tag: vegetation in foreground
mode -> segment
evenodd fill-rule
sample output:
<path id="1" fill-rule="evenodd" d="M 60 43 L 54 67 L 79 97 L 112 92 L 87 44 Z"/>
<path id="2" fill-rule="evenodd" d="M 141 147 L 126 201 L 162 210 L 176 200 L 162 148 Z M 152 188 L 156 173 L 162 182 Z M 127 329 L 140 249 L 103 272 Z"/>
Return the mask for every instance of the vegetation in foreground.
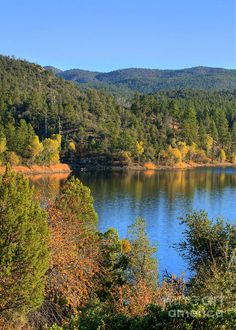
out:
<path id="1" fill-rule="evenodd" d="M 145 222 L 139 218 L 134 225 L 130 227 L 128 237 L 121 240 L 113 228 L 102 234 L 96 230 L 97 217 L 90 192 L 78 179 L 73 178 L 67 181 L 56 200 L 48 204 L 47 210 L 43 211 L 35 199 L 33 190 L 24 176 L 12 172 L 8 165 L 5 175 L 1 176 L 0 195 L 0 320 L 2 329 L 48 329 L 52 330 L 71 329 L 210 329 L 234 329 L 236 325 L 235 285 L 236 273 L 235 253 L 236 249 L 236 227 L 220 219 L 212 222 L 204 211 L 187 214 L 182 220 L 184 226 L 183 239 L 177 247 L 182 255 L 187 259 L 192 275 L 191 279 L 186 284 L 182 279 L 166 273 L 162 282 L 158 281 L 157 261 L 153 255 L 156 250 L 149 242 L 145 230 Z"/>
<path id="2" fill-rule="evenodd" d="M 107 165 L 124 164 L 150 162 L 172 166 L 185 162 L 192 163 L 229 162 L 236 163 L 236 104 L 235 91 L 231 90 L 227 91 L 186 90 L 160 91 L 159 93 L 147 95 L 137 94 L 129 101 L 111 96 L 93 89 L 83 90 L 76 85 L 55 76 L 41 67 L 27 62 L 8 57 L 0 56 L 0 160 L 3 165 L 9 162 L 13 165 L 20 164 L 40 164 L 47 165 L 59 162 L 59 155 L 63 161 L 82 165 L 99 163 L 103 162 Z"/>

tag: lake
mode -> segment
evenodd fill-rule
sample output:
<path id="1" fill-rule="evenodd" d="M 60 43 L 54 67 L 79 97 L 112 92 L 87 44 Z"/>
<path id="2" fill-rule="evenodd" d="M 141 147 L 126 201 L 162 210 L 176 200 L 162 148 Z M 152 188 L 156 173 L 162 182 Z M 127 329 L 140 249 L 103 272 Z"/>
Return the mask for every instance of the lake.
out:
<path id="1" fill-rule="evenodd" d="M 99 216 L 98 230 L 104 231 L 111 227 L 117 228 L 121 238 L 127 236 L 127 228 L 139 217 L 145 218 L 147 225 L 147 230 L 150 241 L 158 247 L 157 255 L 160 275 L 166 268 L 170 273 L 180 274 L 186 271 L 187 266 L 172 246 L 179 242 L 184 229 L 180 222 L 179 218 L 185 215 L 187 211 L 204 209 L 208 212 L 211 218 L 222 216 L 232 222 L 236 220 L 236 168 L 200 168 L 188 170 L 172 170 L 137 172 L 81 172 L 76 174 L 84 184 L 90 187 L 95 201 L 95 208 Z M 31 181 L 34 185 L 37 193 L 45 198 L 45 204 L 48 198 L 54 198 L 67 178 L 66 174 L 31 176 Z"/>

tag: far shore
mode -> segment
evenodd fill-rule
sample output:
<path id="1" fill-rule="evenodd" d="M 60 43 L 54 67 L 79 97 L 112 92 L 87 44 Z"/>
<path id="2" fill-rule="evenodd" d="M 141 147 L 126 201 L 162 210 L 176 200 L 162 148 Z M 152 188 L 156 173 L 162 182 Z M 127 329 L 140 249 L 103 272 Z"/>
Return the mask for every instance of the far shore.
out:
<path id="1" fill-rule="evenodd" d="M 225 167 L 236 167 L 236 164 L 228 162 L 201 163 L 180 163 L 173 165 L 157 165 L 151 162 L 147 162 L 140 165 L 136 164 L 132 164 L 124 166 L 94 166 L 82 167 L 78 164 L 71 165 L 65 164 L 57 164 L 48 166 L 36 165 L 27 166 L 23 165 L 17 166 L 12 166 L 12 170 L 16 172 L 22 173 L 26 175 L 51 174 L 70 173 L 73 171 L 83 171 L 87 172 L 106 171 L 110 170 L 111 171 L 154 171 L 152 172 L 163 170 L 183 170 L 199 168 L 218 167 L 224 168 Z M 0 174 L 4 173 L 5 170 L 5 166 L 0 166 Z"/>
<path id="2" fill-rule="evenodd" d="M 197 163 L 193 162 L 185 163 L 187 162 L 183 162 L 172 165 L 156 165 L 152 163 L 144 163 L 143 167 L 145 171 L 146 170 L 169 170 L 192 169 L 198 168 L 217 167 L 223 167 L 221 168 L 228 167 L 236 167 L 236 164 L 234 164 L 230 162 L 222 162 L 202 163 Z"/>
<path id="3" fill-rule="evenodd" d="M 192 162 L 186 163 L 183 162 L 172 165 L 158 165 L 154 163 L 150 162 L 147 162 L 139 165 L 136 163 L 131 163 L 128 165 L 120 166 L 122 165 L 116 166 L 108 165 L 110 166 L 103 165 L 99 165 L 97 164 L 92 166 L 88 166 L 82 167 L 78 165 L 73 165 L 72 168 L 75 171 L 95 172 L 98 171 L 139 171 L 150 171 L 173 170 L 183 170 L 199 168 L 219 167 L 223 168 L 228 167 L 236 167 L 236 164 L 235 164 L 228 162 L 224 162 L 202 163 L 196 163 Z"/>

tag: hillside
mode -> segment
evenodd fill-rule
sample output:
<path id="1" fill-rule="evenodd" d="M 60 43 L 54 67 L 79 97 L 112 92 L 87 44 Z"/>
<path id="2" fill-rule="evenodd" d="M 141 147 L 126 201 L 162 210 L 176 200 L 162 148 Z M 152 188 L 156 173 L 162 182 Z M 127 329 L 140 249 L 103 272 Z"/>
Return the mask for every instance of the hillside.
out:
<path id="1" fill-rule="evenodd" d="M 62 77 L 67 80 L 71 80 L 86 88 L 94 88 L 100 90 L 105 90 L 113 94 L 124 96 L 132 96 L 135 92 L 148 93 L 154 93 L 161 90 L 184 89 L 188 88 L 210 90 L 215 91 L 219 90 L 234 89 L 236 85 L 236 70 L 223 69 L 219 68 L 200 67 L 188 68 L 190 69 L 174 70 L 142 69 L 134 68 L 113 71 L 106 73 L 101 73 L 76 69 L 62 71 L 52 70 L 57 76 Z"/>
<path id="2" fill-rule="evenodd" d="M 63 72 L 63 71 L 55 67 L 51 66 L 45 66 L 44 69 L 48 71 L 50 71 L 54 74 L 58 74 L 62 72 Z"/>
<path id="3" fill-rule="evenodd" d="M 41 140 L 59 133 L 62 137 L 62 146 L 61 155 L 62 159 L 77 162 L 86 157 L 92 160 L 94 156 L 123 158 L 127 160 L 146 161 L 162 161 L 168 163 L 177 162 L 186 158 L 201 162 L 205 162 L 219 158 L 233 160 L 236 152 L 236 102 L 235 91 L 180 90 L 166 91 L 148 95 L 137 95 L 127 103 L 119 103 L 117 99 L 111 95 L 93 90 L 84 90 L 77 85 L 56 76 L 38 65 L 4 56 L 0 56 L 0 133 L 1 141 L 6 141 L 6 153 L 10 151 L 25 155 L 25 148 L 15 138 L 14 127 L 17 127 L 18 136 L 21 137 L 21 131 L 27 131 L 32 135 L 32 128 Z M 27 128 L 22 120 L 32 127 Z M 186 147 L 183 154 L 182 146 Z"/>

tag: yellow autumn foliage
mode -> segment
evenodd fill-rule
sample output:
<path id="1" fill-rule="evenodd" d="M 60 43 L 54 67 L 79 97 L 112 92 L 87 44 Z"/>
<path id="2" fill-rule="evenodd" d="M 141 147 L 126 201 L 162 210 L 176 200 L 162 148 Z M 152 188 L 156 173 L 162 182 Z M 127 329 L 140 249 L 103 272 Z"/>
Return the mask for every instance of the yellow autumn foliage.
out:
<path id="1" fill-rule="evenodd" d="M 33 162 L 34 162 L 37 157 L 42 153 L 43 149 L 43 143 L 40 142 L 39 137 L 35 135 L 32 139 L 30 144 L 29 147 L 30 156 Z"/>
<path id="2" fill-rule="evenodd" d="M 173 163 L 178 163 L 182 161 L 182 155 L 179 149 L 171 147 L 170 145 L 168 148 L 168 153 L 170 157 L 170 159 L 171 159 L 175 162 Z"/>
<path id="3" fill-rule="evenodd" d="M 43 154 L 43 161 L 45 165 L 53 165 L 59 163 L 60 159 L 59 152 L 60 154 L 60 142 L 61 140 L 60 135 L 54 135 L 53 138 L 46 138 L 43 142 L 43 149 L 44 147 Z"/>
<path id="4" fill-rule="evenodd" d="M 74 142 L 72 141 L 70 141 L 68 147 L 70 151 L 75 152 L 76 150 L 76 146 Z"/>
<path id="5" fill-rule="evenodd" d="M 190 149 L 188 145 L 184 142 L 179 142 L 178 144 L 178 148 L 181 153 L 182 159 L 183 160 L 185 160 L 189 152 L 189 148 Z"/>
<path id="6" fill-rule="evenodd" d="M 7 142 L 5 137 L 2 137 L 0 140 L 0 154 L 4 153 L 6 151 L 7 147 L 6 144 L 7 146 Z"/>
<path id="7" fill-rule="evenodd" d="M 225 162 L 226 160 L 226 155 L 224 150 L 222 148 L 219 153 L 219 158 L 221 162 Z"/>

